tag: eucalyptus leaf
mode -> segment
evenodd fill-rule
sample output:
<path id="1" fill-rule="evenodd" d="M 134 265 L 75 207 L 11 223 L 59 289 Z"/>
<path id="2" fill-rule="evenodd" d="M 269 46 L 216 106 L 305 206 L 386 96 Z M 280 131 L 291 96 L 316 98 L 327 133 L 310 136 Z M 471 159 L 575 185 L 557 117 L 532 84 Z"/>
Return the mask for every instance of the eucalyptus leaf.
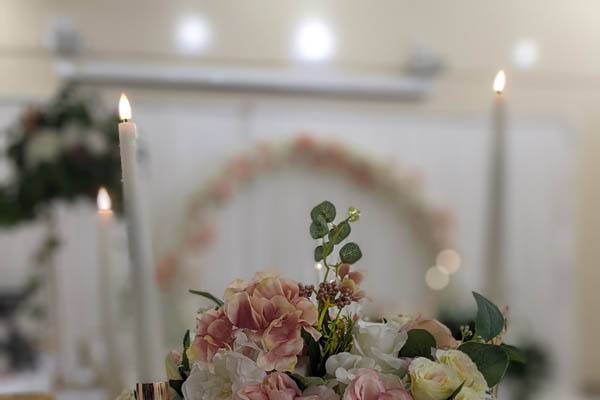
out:
<path id="1" fill-rule="evenodd" d="M 348 221 L 343 221 L 333 229 L 329 231 L 329 241 L 336 245 L 342 242 L 346 238 L 350 235 L 351 231 L 350 225 Z"/>
<path id="2" fill-rule="evenodd" d="M 208 299 L 215 303 L 218 307 L 220 307 L 225 303 L 220 299 L 208 292 L 191 289 L 189 289 L 189 292 L 193 294 L 201 296 Z"/>
<path id="3" fill-rule="evenodd" d="M 329 230 L 327 223 L 322 215 L 319 215 L 316 220 L 312 221 L 309 231 L 312 238 L 317 239 L 321 238 L 328 234 Z"/>
<path id="4" fill-rule="evenodd" d="M 497 306 L 483 296 L 473 291 L 473 295 L 477 303 L 477 314 L 475 324 L 476 333 L 480 335 L 486 342 L 494 338 L 499 334 L 500 334 L 504 326 L 504 317 Z"/>
<path id="5" fill-rule="evenodd" d="M 352 264 L 356 263 L 362 256 L 362 253 L 359 246 L 353 242 L 349 242 L 340 249 L 339 254 L 340 258 L 343 263 Z"/>
<path id="6" fill-rule="evenodd" d="M 406 342 L 399 353 L 399 357 L 410 357 L 408 358 L 424 357 L 433 360 L 432 352 L 432 348 L 436 348 L 437 344 L 435 339 L 428 331 L 421 329 L 412 329 L 407 332 L 408 337 Z"/>
<path id="7" fill-rule="evenodd" d="M 519 363 L 524 364 L 527 362 L 527 357 L 525 353 L 520 349 L 514 346 L 506 344 L 501 344 L 501 348 L 506 352 L 508 356 L 510 361 Z"/>
<path id="8" fill-rule="evenodd" d="M 323 202 L 314 207 L 311 211 L 311 218 L 314 222 L 318 217 L 320 215 L 322 215 L 328 223 L 334 221 L 336 214 L 336 208 L 331 202 L 327 201 L 323 201 Z"/>
<path id="9" fill-rule="evenodd" d="M 324 259 L 332 253 L 333 249 L 333 245 L 329 244 L 331 243 L 327 243 L 324 245 L 320 245 L 315 248 L 314 253 L 314 259 L 316 262 L 324 260 Z"/>
<path id="10" fill-rule="evenodd" d="M 509 357 L 504 349 L 499 346 L 489 344 L 474 342 L 465 342 L 459 348 L 459 350 L 465 353 L 470 357 L 484 377 L 489 387 L 491 388 L 498 384 L 506 373 L 509 363 Z"/>

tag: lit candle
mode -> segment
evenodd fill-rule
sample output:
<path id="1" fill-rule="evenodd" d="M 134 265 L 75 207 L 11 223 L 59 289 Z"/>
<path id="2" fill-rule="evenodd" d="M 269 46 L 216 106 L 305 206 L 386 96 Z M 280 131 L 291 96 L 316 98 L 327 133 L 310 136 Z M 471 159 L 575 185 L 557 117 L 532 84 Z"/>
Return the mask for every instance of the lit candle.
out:
<path id="1" fill-rule="evenodd" d="M 103 374 L 103 380 L 111 398 L 119 394 L 123 386 L 122 377 L 120 369 L 118 346 L 116 340 L 115 333 L 117 332 L 112 305 L 112 298 L 110 290 L 111 286 L 111 270 L 112 266 L 110 254 L 110 240 L 113 221 L 113 213 L 111 207 L 111 200 L 106 188 L 100 188 L 97 196 L 98 256 L 98 292 L 100 304 L 101 324 L 100 330 L 104 339 L 105 351 L 105 360 Z"/>
<path id="2" fill-rule="evenodd" d="M 157 353 L 162 351 L 159 328 L 154 312 L 157 308 L 155 304 L 154 287 L 152 279 L 152 270 L 153 266 L 151 245 L 143 215 L 143 205 L 138 174 L 137 149 L 137 129 L 135 124 L 131 121 L 132 113 L 130 104 L 126 96 L 122 94 L 119 103 L 120 122 L 118 126 L 119 130 L 120 151 L 122 168 L 122 176 L 131 271 L 131 291 L 134 301 L 134 312 L 136 352 L 138 368 L 138 381 L 143 382 L 152 382 L 156 376 L 152 373 L 157 369 L 154 362 Z"/>
<path id="3" fill-rule="evenodd" d="M 485 288 L 488 296 L 494 301 L 502 301 L 502 270 L 503 266 L 505 202 L 505 185 L 506 139 L 506 101 L 504 97 L 504 92 L 506 81 L 506 74 L 501 69 L 494 78 L 493 89 L 495 93 L 492 114 L 492 133 L 490 153 L 489 198 L 489 211 L 487 245 L 487 255 L 485 277 Z"/>

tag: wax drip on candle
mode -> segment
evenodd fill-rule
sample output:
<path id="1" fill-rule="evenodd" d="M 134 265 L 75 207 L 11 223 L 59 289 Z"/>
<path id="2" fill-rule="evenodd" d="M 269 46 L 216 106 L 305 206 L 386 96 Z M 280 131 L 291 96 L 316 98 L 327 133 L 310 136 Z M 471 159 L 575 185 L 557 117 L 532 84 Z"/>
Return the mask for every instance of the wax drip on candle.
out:
<path id="1" fill-rule="evenodd" d="M 504 90 L 506 83 L 506 76 L 504 71 L 500 70 L 497 74 L 494 80 L 493 87 L 494 91 L 498 94 L 502 94 Z"/>
<path id="2" fill-rule="evenodd" d="M 121 122 L 125 122 L 129 121 L 132 117 L 132 112 L 130 104 L 127 97 L 123 92 L 120 97 L 119 104 L 119 112 L 120 120 Z"/>

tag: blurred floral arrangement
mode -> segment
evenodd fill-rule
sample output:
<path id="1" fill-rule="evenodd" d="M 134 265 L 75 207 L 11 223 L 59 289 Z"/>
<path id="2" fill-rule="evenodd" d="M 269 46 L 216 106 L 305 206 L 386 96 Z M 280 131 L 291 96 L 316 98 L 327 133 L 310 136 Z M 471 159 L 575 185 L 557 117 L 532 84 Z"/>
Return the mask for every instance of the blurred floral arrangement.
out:
<path id="1" fill-rule="evenodd" d="M 0 185 L 0 225 L 12 225 L 32 220 L 45 214 L 55 201 L 71 201 L 82 198 L 94 201 L 100 186 L 106 187 L 115 201 L 117 207 L 121 204 L 120 165 L 117 126 L 118 117 L 114 113 L 104 111 L 93 97 L 85 94 L 72 85 L 64 87 L 47 105 L 29 107 L 8 133 L 6 157 L 10 168 L 10 180 Z"/>
<path id="2" fill-rule="evenodd" d="M 193 194 L 190 199 L 186 217 L 178 235 L 168 251 L 159 260 L 156 272 L 158 282 L 162 288 L 166 288 L 176 275 L 178 266 L 183 258 L 190 253 L 196 254 L 206 249 L 213 241 L 217 233 L 217 228 L 211 218 L 214 212 L 228 202 L 246 185 L 250 185 L 262 175 L 290 166 L 337 174 L 351 183 L 390 198 L 390 203 L 396 205 L 403 221 L 406 209 L 412 222 L 412 226 L 423 238 L 433 261 L 441 250 L 453 248 L 452 237 L 454 223 L 453 216 L 449 210 L 436 204 L 427 194 L 423 188 L 423 178 L 420 172 L 404 167 L 396 166 L 392 169 L 389 163 L 368 157 L 365 153 L 340 142 L 325 141 L 306 133 L 302 133 L 286 141 L 261 141 L 257 145 L 234 156 L 223 165 L 210 180 Z"/>
<path id="3" fill-rule="evenodd" d="M 346 240 L 360 216 L 359 210 L 351 207 L 344 219 L 336 223 L 336 207 L 326 200 L 311 210 L 310 236 L 321 243 L 314 250 L 314 259 L 325 266 L 324 276 L 317 288 L 274 275 L 259 274 L 250 282 L 236 280 L 226 289 L 222 300 L 207 292 L 191 291 L 212 301 L 215 308 L 199 311 L 194 338 L 189 331 L 184 335 L 182 351 L 169 353 L 165 361 L 171 399 L 208 400 L 467 400 L 496 398 L 497 387 L 504 376 L 511 361 L 525 362 L 523 353 L 515 347 L 502 343 L 507 327 L 505 315 L 495 305 L 479 294 L 473 293 L 478 309 L 472 330 L 467 323 L 462 327 L 460 339 L 454 338 L 448 328 L 438 321 L 403 315 L 380 316 L 364 315 L 361 305 L 368 299 L 360 287 L 364 275 L 353 266 L 363 257 L 359 245 Z M 120 398 L 146 398 L 141 390 L 136 394 L 125 391 Z M 336 261 L 330 259 L 337 248 Z"/>

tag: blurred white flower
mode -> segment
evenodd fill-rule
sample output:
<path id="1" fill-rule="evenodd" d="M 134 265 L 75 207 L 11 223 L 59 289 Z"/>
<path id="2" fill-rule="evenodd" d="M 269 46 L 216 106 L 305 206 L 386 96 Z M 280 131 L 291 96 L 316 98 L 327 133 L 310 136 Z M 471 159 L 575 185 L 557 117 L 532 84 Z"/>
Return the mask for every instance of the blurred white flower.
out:
<path id="1" fill-rule="evenodd" d="M 408 362 L 397 357 L 399 352 L 406 342 L 408 336 L 405 330 L 401 332 L 398 325 L 394 323 L 377 323 L 361 321 L 359 320 L 356 325 L 353 337 L 353 342 L 352 353 L 373 359 L 381 372 L 401 375 L 405 374 Z"/>
<path id="2" fill-rule="evenodd" d="M 355 378 L 355 374 L 358 369 L 362 368 L 377 369 L 377 364 L 373 359 L 359 355 L 346 352 L 342 352 L 329 357 L 326 362 L 326 370 L 329 375 L 335 377 L 340 382 L 344 384 L 348 384 Z"/>
<path id="3" fill-rule="evenodd" d="M 68 150 L 80 145 L 82 141 L 81 128 L 78 124 L 70 124 L 64 128 L 63 134 L 61 136 L 61 143 L 63 148 Z"/>
<path id="4" fill-rule="evenodd" d="M 100 156 L 104 154 L 108 150 L 108 145 L 107 141 L 105 137 L 101 132 L 96 131 L 92 131 L 87 133 L 84 137 L 84 144 L 87 150 L 93 155 Z"/>
<path id="5" fill-rule="evenodd" d="M 250 383 L 260 383 L 266 376 L 265 372 L 257 366 L 255 362 L 242 354 L 231 351 L 221 351 L 215 355 L 211 364 L 200 362 L 195 363 L 189 376 L 182 386 L 183 395 L 186 400 L 226 400 L 231 398 L 232 394 L 236 392 L 244 386 Z"/>
<path id="6" fill-rule="evenodd" d="M 25 151 L 25 162 L 28 167 L 33 168 L 45 162 L 52 162 L 59 156 L 61 149 L 61 140 L 55 131 L 45 130 L 31 138 L 31 139 L 27 144 Z"/>

